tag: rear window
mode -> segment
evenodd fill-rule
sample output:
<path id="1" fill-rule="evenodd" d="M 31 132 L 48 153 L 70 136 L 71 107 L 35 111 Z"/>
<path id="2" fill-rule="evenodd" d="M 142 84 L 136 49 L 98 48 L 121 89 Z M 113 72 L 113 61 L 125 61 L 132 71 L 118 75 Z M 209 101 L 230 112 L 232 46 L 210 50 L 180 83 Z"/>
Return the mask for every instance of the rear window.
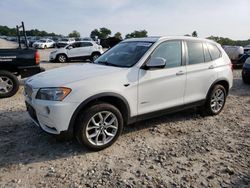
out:
<path id="1" fill-rule="evenodd" d="M 212 60 L 213 60 L 217 59 L 221 57 L 221 53 L 217 46 L 213 44 L 209 43 L 207 43 L 207 46 L 211 56 Z"/>
<path id="2" fill-rule="evenodd" d="M 93 44 L 89 42 L 81 42 L 81 47 L 86 47 L 93 46 Z"/>

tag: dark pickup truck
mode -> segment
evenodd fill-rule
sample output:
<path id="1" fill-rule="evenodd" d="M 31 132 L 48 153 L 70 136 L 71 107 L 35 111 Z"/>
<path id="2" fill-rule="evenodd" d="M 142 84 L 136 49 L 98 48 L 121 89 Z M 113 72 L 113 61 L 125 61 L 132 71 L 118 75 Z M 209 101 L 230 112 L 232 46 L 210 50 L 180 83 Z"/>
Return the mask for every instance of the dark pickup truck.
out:
<path id="1" fill-rule="evenodd" d="M 16 26 L 17 30 L 17 34 L 19 46 L 19 48 L 15 49 L 0 49 L 0 98 L 5 98 L 10 97 L 16 94 L 19 88 L 19 82 L 17 76 L 21 76 L 21 78 L 23 78 L 28 77 L 41 72 L 45 70 L 39 66 L 40 61 L 40 57 L 38 51 L 33 49 L 29 49 L 25 29 L 23 21 L 21 26 Z M 25 39 L 25 48 L 22 49 L 22 47 L 20 37 L 20 33 L 19 29 L 22 28 L 24 37 Z"/>
<path id="2" fill-rule="evenodd" d="M 0 49 L 0 98 L 4 98 L 9 97 L 15 95 L 19 88 L 19 82 L 17 78 L 20 74 L 21 78 L 23 78 L 31 76 L 40 72 L 44 70 L 39 66 L 40 60 L 39 54 L 37 50 L 31 49 Z"/>

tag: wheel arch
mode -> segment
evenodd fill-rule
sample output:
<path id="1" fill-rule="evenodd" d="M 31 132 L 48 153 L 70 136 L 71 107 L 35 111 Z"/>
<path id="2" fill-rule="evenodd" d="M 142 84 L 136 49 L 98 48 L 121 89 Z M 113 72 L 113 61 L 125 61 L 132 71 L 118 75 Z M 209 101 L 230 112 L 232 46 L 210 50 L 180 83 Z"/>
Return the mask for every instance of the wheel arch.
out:
<path id="1" fill-rule="evenodd" d="M 207 93 L 206 98 L 208 97 L 208 96 L 212 90 L 214 86 L 218 84 L 223 86 L 224 87 L 226 91 L 226 95 L 228 95 L 229 91 L 229 82 L 225 79 L 219 79 L 215 81 L 214 81 L 212 85 L 210 87 Z"/>
<path id="2" fill-rule="evenodd" d="M 94 54 L 99 54 L 100 55 L 102 54 L 98 51 L 93 51 L 91 54 L 92 57 Z"/>
<path id="3" fill-rule="evenodd" d="M 68 60 L 68 57 L 66 53 L 58 53 L 56 56 L 57 59 L 59 55 L 65 55 Z"/>
<path id="4" fill-rule="evenodd" d="M 68 132 L 73 135 L 74 135 L 76 122 L 78 120 L 79 114 L 90 106 L 96 103 L 101 102 L 105 102 L 113 105 L 119 109 L 119 110 L 122 114 L 124 120 L 124 124 L 126 124 L 127 123 L 129 118 L 130 118 L 130 108 L 128 102 L 124 97 L 119 94 L 110 92 L 104 92 L 106 93 L 101 93 L 90 97 L 82 102 L 77 108 L 74 112 L 71 118 L 69 125 Z"/>

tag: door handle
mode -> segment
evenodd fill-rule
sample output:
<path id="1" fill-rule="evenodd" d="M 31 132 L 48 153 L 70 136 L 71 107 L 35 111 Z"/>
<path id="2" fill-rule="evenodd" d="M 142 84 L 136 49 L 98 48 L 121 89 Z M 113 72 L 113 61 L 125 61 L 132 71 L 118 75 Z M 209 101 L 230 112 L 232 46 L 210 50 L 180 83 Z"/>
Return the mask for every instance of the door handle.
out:
<path id="1" fill-rule="evenodd" d="M 184 75 L 184 71 L 180 71 L 176 73 L 177 76 Z"/>
<path id="2" fill-rule="evenodd" d="M 214 69 L 215 68 L 214 65 L 212 65 L 208 67 L 210 68 L 208 69 Z"/>

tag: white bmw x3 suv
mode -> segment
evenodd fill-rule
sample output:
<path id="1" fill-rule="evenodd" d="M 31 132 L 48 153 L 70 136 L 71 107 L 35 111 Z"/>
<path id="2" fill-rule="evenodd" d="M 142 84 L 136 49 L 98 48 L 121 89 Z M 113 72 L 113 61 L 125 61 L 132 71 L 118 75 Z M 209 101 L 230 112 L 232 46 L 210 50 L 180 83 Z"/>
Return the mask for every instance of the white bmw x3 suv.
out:
<path id="1" fill-rule="evenodd" d="M 47 71 L 43 73 L 36 75 L 27 80 L 25 84 L 25 92 L 27 109 L 34 122 L 46 132 L 59 135 L 74 135 L 78 141 L 93 150 L 100 150 L 109 146 L 115 142 L 121 133 L 124 125 L 129 124 L 167 113 L 192 107 L 198 107 L 206 115 L 216 115 L 220 113 L 224 107 L 229 90 L 232 86 L 233 79 L 230 59 L 219 44 L 208 40 L 189 37 L 151 37 L 147 38 L 138 38 L 125 40 L 109 50 L 92 63 L 81 64 L 69 66 Z"/>

